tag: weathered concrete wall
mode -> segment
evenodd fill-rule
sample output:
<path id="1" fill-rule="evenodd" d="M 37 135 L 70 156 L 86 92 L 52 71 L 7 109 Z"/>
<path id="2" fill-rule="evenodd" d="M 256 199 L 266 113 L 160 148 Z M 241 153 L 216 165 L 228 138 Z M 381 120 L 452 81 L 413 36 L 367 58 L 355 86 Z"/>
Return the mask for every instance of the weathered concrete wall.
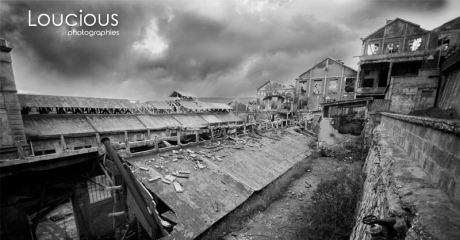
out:
<path id="1" fill-rule="evenodd" d="M 438 106 L 443 109 L 448 109 L 453 108 L 457 111 L 456 112 L 460 114 L 460 93 L 460 79 L 460 68 L 458 68 L 451 71 L 446 72 L 444 80 L 445 80 L 445 84 L 443 88 L 444 89 L 440 91 L 439 101 Z"/>
<path id="2" fill-rule="evenodd" d="M 381 219 L 391 217 L 395 217 L 403 223 L 405 218 L 410 222 L 409 229 L 402 227 L 398 227 L 403 239 L 460 239 L 460 206 L 448 198 L 446 193 L 437 187 L 419 165 L 419 163 L 408 155 L 398 142 L 399 136 L 393 136 L 394 132 L 387 131 L 384 127 L 389 128 L 393 126 L 387 116 L 383 118 L 384 125 L 379 125 L 374 131 L 374 138 L 365 164 L 363 168 L 367 176 L 364 186 L 363 194 L 357 215 L 356 223 L 350 240 L 365 240 L 370 239 L 370 235 L 366 233 L 367 226 L 361 222 L 366 215 L 374 215 Z M 409 129 L 417 129 L 409 126 Z"/>
<path id="3" fill-rule="evenodd" d="M 455 131 L 455 125 L 458 131 L 460 128 L 460 122 L 456 121 L 449 121 L 425 118 L 382 113 L 382 124 L 398 145 L 404 148 L 408 155 L 418 161 L 419 166 L 423 168 L 430 177 L 434 183 L 438 184 L 441 189 L 448 194 L 451 199 L 460 203 L 460 133 Z M 434 124 L 430 127 L 429 123 Z M 444 123 L 445 127 L 442 127 Z"/>
<path id="4" fill-rule="evenodd" d="M 0 145 L 1 159 L 12 158 L 17 158 L 16 142 L 20 142 L 20 145 L 25 145 L 24 153 L 27 155 L 28 151 L 20 109 L 12 66 L 12 61 L 10 53 L 13 49 L 8 47 L 4 39 L 0 39 L 0 125 L 1 129 L 0 134 Z"/>
<path id="5" fill-rule="evenodd" d="M 390 91 L 389 95 L 391 99 L 390 111 L 395 113 L 406 114 L 414 110 L 426 109 L 434 106 L 436 95 L 436 89 L 438 85 L 439 79 L 437 78 L 431 78 L 425 75 L 424 71 L 420 71 L 419 76 L 409 77 L 392 77 Z"/>

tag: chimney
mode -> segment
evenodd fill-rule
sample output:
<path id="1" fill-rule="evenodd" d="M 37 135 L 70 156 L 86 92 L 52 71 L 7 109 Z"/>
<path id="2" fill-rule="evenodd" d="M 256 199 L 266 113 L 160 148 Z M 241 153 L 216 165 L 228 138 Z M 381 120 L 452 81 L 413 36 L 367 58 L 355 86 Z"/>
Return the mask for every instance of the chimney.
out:
<path id="1" fill-rule="evenodd" d="M 0 133 L 0 160 L 9 159 L 15 159 L 22 158 L 29 155 L 29 148 L 26 141 L 21 113 L 21 108 L 18 99 L 12 65 L 12 59 L 10 54 L 13 49 L 7 46 L 6 40 L 0 38 L 0 121 L 2 129 Z"/>

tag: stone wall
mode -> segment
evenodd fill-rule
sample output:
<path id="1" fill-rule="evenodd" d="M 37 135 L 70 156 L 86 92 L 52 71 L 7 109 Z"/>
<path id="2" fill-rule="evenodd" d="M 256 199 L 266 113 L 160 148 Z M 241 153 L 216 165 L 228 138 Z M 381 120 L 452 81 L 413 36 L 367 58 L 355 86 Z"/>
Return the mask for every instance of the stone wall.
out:
<path id="1" fill-rule="evenodd" d="M 392 217 L 397 218 L 400 235 L 399 239 L 460 239 L 460 208 L 458 204 L 449 199 L 446 193 L 436 186 L 419 165 L 419 162 L 410 157 L 398 142 L 400 138 L 393 132 L 388 132 L 386 128 L 398 129 L 394 127 L 401 123 L 397 123 L 385 114 L 382 118 L 382 124 L 375 129 L 373 139 L 363 170 L 367 174 L 361 203 L 358 209 L 356 222 L 350 240 L 366 240 L 371 238 L 367 232 L 368 226 L 361 223 L 364 216 L 374 215 L 381 219 Z M 403 126 L 407 129 L 416 129 L 415 127 Z"/>
<path id="2" fill-rule="evenodd" d="M 429 176 L 434 183 L 438 184 L 441 189 L 454 201 L 460 204 L 460 121 L 452 121 L 410 116 L 382 113 L 382 123 L 385 129 L 394 139 L 399 146 L 403 147 L 410 157 L 417 160 L 419 165 Z"/>

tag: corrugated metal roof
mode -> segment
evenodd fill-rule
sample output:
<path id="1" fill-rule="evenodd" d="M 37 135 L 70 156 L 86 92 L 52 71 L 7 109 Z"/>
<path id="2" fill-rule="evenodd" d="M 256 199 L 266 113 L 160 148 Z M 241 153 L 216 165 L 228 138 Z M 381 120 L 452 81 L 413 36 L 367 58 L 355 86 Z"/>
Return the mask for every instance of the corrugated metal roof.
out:
<path id="1" fill-rule="evenodd" d="M 213 113 L 214 116 L 219 119 L 223 122 L 239 122 L 244 121 L 234 114 L 230 112 L 227 113 Z"/>
<path id="2" fill-rule="evenodd" d="M 227 109 L 231 109 L 233 108 L 228 105 L 229 104 L 221 103 L 203 102 L 198 102 L 199 107 L 202 109 L 207 109 L 211 110 L 216 109 L 216 110 Z"/>
<path id="3" fill-rule="evenodd" d="M 200 113 L 199 116 L 205 120 L 207 122 L 211 124 L 221 123 L 222 121 L 215 116 L 211 113 Z"/>
<path id="4" fill-rule="evenodd" d="M 164 239 L 194 239 L 249 198 L 253 192 L 266 186 L 294 166 L 294 164 L 301 161 L 309 150 L 305 147 L 309 141 L 307 137 L 290 130 L 290 134 L 283 134 L 283 140 L 275 143 L 272 139 L 264 138 L 257 140 L 264 144 L 254 147 L 247 145 L 241 150 L 237 150 L 227 147 L 217 155 L 227 154 L 223 162 L 219 162 L 203 159 L 202 163 L 207 168 L 201 169 L 194 168 L 194 161 L 180 159 L 175 162 L 168 160 L 162 160 L 155 154 L 124 158 L 137 167 L 146 167 L 150 171 L 137 171 L 135 175 L 146 187 L 160 198 L 177 214 L 178 223 L 170 235 Z M 148 183 L 148 179 L 158 176 L 163 176 L 179 170 L 186 170 L 191 172 L 190 177 L 185 179 L 179 178 L 175 179 L 184 187 L 184 192 L 177 193 L 172 184 L 168 185 L 159 180 Z M 156 159 L 151 165 L 145 165 L 145 160 Z M 196 152 L 206 149 L 196 146 L 191 148 Z M 163 169 L 154 168 L 155 164 L 162 165 Z"/>
<path id="5" fill-rule="evenodd" d="M 135 108 L 133 103 L 126 99 L 120 99 L 98 98 L 83 97 L 65 96 L 38 95 L 26 94 L 18 94 L 19 103 L 23 107 L 70 107 L 93 108 Z"/>
<path id="6" fill-rule="evenodd" d="M 164 129 L 170 127 L 179 127 L 182 125 L 171 115 L 137 115 L 138 119 L 149 129 L 156 130 Z"/>
<path id="7" fill-rule="evenodd" d="M 129 131 L 142 130 L 146 130 L 146 127 L 138 119 L 135 115 L 112 115 L 108 116 L 98 115 L 87 115 L 87 118 L 91 125 L 99 132 L 112 132 Z"/>
<path id="8" fill-rule="evenodd" d="M 160 110 L 172 110 L 173 108 L 164 101 L 148 101 L 147 103 L 154 108 Z"/>
<path id="9" fill-rule="evenodd" d="M 182 124 L 183 127 L 195 127 L 204 126 L 208 125 L 208 122 L 207 122 L 197 114 L 178 114 L 176 115 L 172 115 L 178 122 Z"/>
<path id="10" fill-rule="evenodd" d="M 92 127 L 84 116 L 78 115 L 22 115 L 23 120 L 25 133 L 28 138 L 41 136 L 40 137 L 67 135 L 77 134 L 94 133 L 97 131 Z"/>

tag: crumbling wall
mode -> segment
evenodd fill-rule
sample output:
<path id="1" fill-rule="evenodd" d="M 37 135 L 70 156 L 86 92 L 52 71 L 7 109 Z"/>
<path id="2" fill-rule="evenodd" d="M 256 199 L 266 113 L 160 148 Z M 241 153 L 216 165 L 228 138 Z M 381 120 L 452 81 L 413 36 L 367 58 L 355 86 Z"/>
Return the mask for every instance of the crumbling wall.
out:
<path id="1" fill-rule="evenodd" d="M 386 131 L 392 135 L 398 145 L 404 148 L 408 155 L 418 161 L 418 165 L 429 175 L 433 182 L 439 186 L 452 200 L 460 204 L 460 125 L 460 121 L 452 121 L 422 117 L 411 116 L 382 113 L 382 123 Z"/>
<path id="2" fill-rule="evenodd" d="M 408 224 L 399 224 L 396 228 L 400 234 L 400 239 L 460 239 L 460 209 L 459 205 L 451 201 L 446 194 L 433 183 L 428 175 L 419 167 L 418 162 L 410 157 L 398 143 L 393 141 L 393 133 L 387 132 L 383 125 L 379 125 L 374 131 L 373 141 L 363 170 L 367 174 L 362 199 L 357 214 L 356 224 L 351 235 L 350 240 L 368 240 L 371 236 L 365 231 L 369 227 L 361 222 L 365 216 L 374 215 L 381 219 L 391 217 L 396 217 L 400 223 L 408 222 Z M 386 127 L 390 126 L 386 123 Z"/>
<path id="3" fill-rule="evenodd" d="M 426 76 L 428 73 L 421 71 L 418 76 L 398 77 L 392 77 L 390 91 L 389 96 L 391 96 L 391 100 L 390 111 L 393 112 L 403 114 L 407 114 L 412 111 L 416 110 L 429 108 L 434 106 L 436 95 L 436 89 L 438 85 L 439 79 Z"/>

